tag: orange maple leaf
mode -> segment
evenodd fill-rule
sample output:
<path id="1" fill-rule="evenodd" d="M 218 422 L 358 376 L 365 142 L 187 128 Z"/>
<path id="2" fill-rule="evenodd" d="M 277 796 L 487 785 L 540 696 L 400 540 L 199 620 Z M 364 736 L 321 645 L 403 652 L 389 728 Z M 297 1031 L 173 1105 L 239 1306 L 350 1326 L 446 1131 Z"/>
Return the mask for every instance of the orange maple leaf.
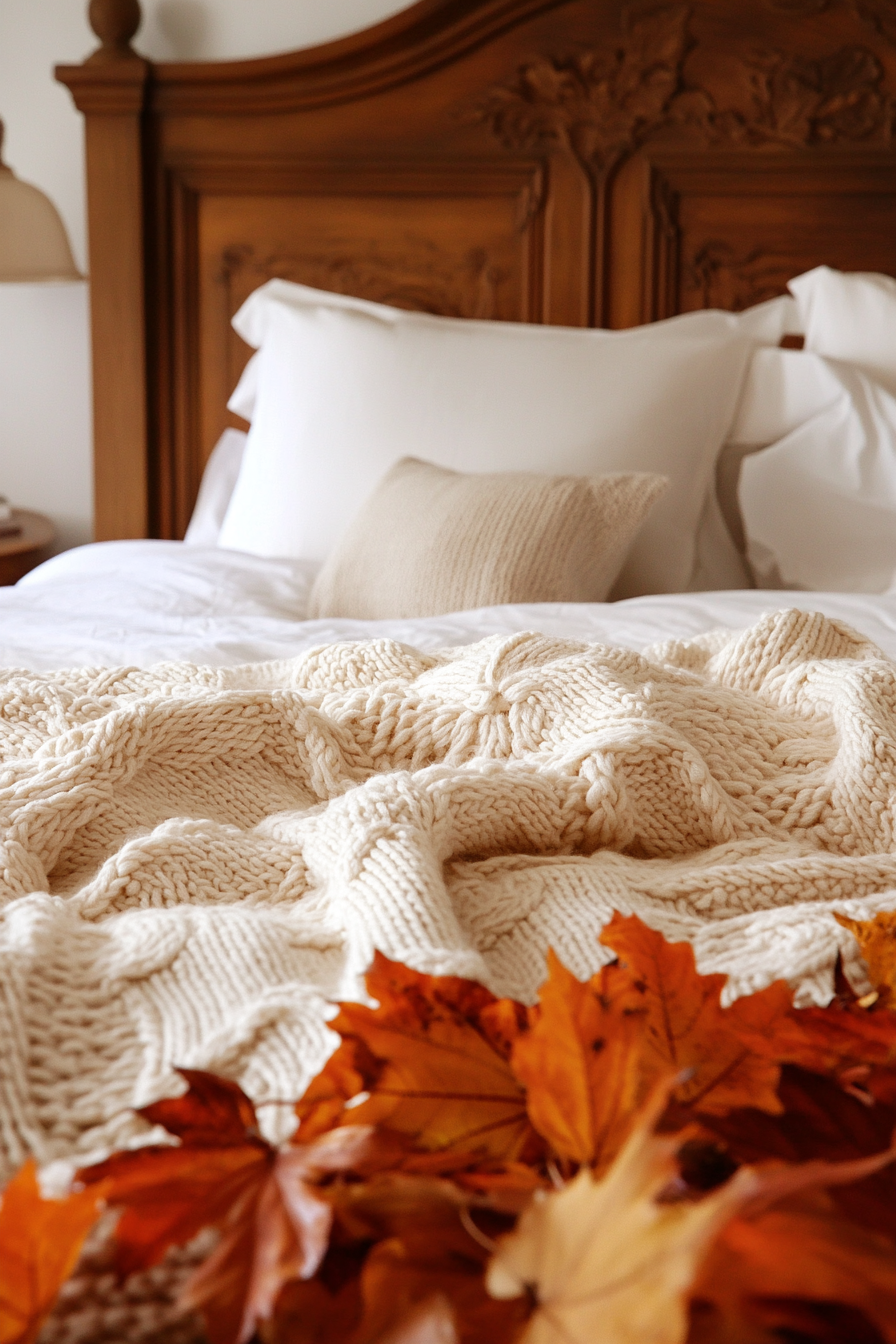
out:
<path id="1" fill-rule="evenodd" d="M 124 1209 L 117 1230 L 117 1265 L 122 1275 L 156 1264 L 170 1245 L 188 1242 L 201 1228 L 216 1227 L 222 1234 L 217 1248 L 184 1286 L 182 1305 L 202 1311 L 211 1344 L 243 1344 L 252 1337 L 257 1321 L 269 1318 L 283 1284 L 293 1278 L 311 1278 L 326 1253 L 333 1216 L 331 1207 L 318 1187 L 321 1179 L 335 1173 L 388 1166 L 396 1160 L 395 1147 L 362 1126 L 348 1126 L 307 1143 L 276 1150 L 259 1135 L 253 1105 L 236 1084 L 196 1070 L 180 1070 L 190 1087 L 184 1096 L 155 1103 L 138 1112 L 180 1140 L 179 1146 L 155 1146 L 118 1154 L 78 1174 L 85 1183 L 101 1182 L 109 1204 Z"/>
<path id="2" fill-rule="evenodd" d="M 538 1149 L 526 1113 L 524 1091 L 509 1064 L 511 1046 L 526 1017 L 521 1005 L 497 999 L 486 988 L 465 979 L 424 975 L 392 962 L 378 953 L 366 978 L 368 992 L 379 1002 L 377 1009 L 345 1002 L 331 1025 L 344 1040 L 297 1106 L 301 1137 L 318 1134 L 334 1124 L 370 1124 L 404 1136 L 420 1149 L 463 1151 L 495 1162 L 513 1162 Z"/>
<path id="3" fill-rule="evenodd" d="M 616 952 L 642 1005 L 644 1032 L 642 1040 L 643 1077 L 646 1087 L 670 1071 L 687 1071 L 687 1080 L 675 1090 L 677 1100 L 702 1113 L 722 1113 L 746 1105 L 775 1114 L 782 1109 L 776 1092 L 781 1070 L 772 1043 L 777 1024 L 785 1020 L 792 1008 L 792 991 L 781 981 L 724 1009 L 720 998 L 728 977 L 718 974 L 700 975 L 690 943 L 669 943 L 635 916 L 626 918 L 617 914 L 601 933 L 601 941 Z"/>
<path id="4" fill-rule="evenodd" d="M 891 997 L 896 1001 L 896 911 L 877 912 L 871 920 L 863 921 L 855 920 L 840 914 L 835 914 L 836 920 L 853 934 L 859 945 L 863 957 L 868 967 L 870 978 L 876 987 L 888 989 Z"/>
<path id="5" fill-rule="evenodd" d="M 534 1127 L 550 1144 L 557 1156 L 601 1168 L 619 1149 L 644 1092 L 642 1047 L 644 1009 L 638 993 L 633 993 L 629 976 L 617 966 L 608 966 L 587 982 L 579 982 L 552 952 L 548 953 L 548 978 L 541 987 L 539 1005 L 530 1012 L 530 1029 L 515 1040 L 512 1056 L 513 1071 L 526 1087 L 528 1113 Z"/>
<path id="6" fill-rule="evenodd" d="M 34 1161 L 29 1161 L 3 1191 L 0 1206 L 0 1344 L 33 1344 L 63 1285 L 74 1268 L 87 1235 L 96 1221 L 102 1205 L 103 1189 L 78 1191 L 63 1199 L 45 1199 L 41 1196 Z"/>

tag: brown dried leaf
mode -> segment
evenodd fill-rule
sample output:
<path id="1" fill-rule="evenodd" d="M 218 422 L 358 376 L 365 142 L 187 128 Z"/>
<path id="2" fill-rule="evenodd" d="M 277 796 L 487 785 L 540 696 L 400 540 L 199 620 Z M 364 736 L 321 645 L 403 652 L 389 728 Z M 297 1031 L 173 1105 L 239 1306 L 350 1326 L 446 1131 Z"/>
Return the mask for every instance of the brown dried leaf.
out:
<path id="1" fill-rule="evenodd" d="M 258 1135 L 254 1106 L 235 1084 L 193 1071 L 183 1071 L 191 1087 L 185 1096 L 144 1109 L 145 1118 L 168 1123 L 183 1137 L 179 1147 L 151 1147 L 117 1155 L 79 1174 L 86 1181 L 102 1181 L 110 1204 L 124 1208 L 117 1230 L 118 1261 L 123 1274 L 157 1263 L 170 1245 L 184 1243 L 203 1227 L 217 1227 L 222 1233 L 218 1247 L 185 1285 L 182 1305 L 202 1311 L 211 1344 L 244 1344 L 253 1336 L 257 1323 L 270 1317 L 283 1284 L 294 1278 L 310 1278 L 320 1266 L 328 1246 L 333 1210 L 319 1187 L 322 1178 L 350 1170 L 360 1174 L 395 1162 L 396 1146 L 365 1127 L 348 1126 L 283 1150 L 276 1150 Z"/>

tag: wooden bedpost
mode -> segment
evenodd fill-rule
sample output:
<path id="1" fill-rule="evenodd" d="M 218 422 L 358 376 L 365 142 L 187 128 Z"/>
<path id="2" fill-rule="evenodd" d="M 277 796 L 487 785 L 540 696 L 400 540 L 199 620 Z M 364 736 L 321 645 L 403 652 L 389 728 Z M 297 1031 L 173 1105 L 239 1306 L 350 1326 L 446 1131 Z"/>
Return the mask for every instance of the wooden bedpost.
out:
<path id="1" fill-rule="evenodd" d="M 130 46 L 142 20 L 139 0 L 90 0 L 89 21 L 102 45 L 80 66 L 57 66 L 56 78 L 68 87 L 77 107 L 85 115 L 93 362 L 95 539 L 145 538 L 149 531 L 147 366 L 145 308 L 142 118 L 149 66 Z"/>

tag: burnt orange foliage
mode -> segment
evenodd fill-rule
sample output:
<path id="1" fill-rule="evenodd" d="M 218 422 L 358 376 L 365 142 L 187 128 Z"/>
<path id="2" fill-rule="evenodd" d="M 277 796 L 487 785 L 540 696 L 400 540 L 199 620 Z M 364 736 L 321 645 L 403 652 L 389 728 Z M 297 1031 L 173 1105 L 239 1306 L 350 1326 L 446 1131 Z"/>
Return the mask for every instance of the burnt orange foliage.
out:
<path id="1" fill-rule="evenodd" d="M 618 966 L 608 966 L 588 982 L 579 982 L 552 953 L 548 957 L 549 975 L 541 990 L 539 1006 L 530 1012 L 530 1029 L 516 1039 L 511 1057 L 514 1073 L 525 1085 L 530 1121 L 559 1157 L 600 1167 L 619 1150 L 645 1088 L 643 1039 L 645 1015 L 641 995 L 632 989 L 630 976 Z"/>
<path id="2" fill-rule="evenodd" d="M 59 1200 L 41 1198 L 34 1162 L 29 1161 L 3 1191 L 0 1207 L 0 1344 L 33 1344 L 63 1285 L 70 1275 L 79 1257 L 85 1238 L 96 1221 L 102 1202 L 102 1190 L 81 1191 Z"/>
<path id="3" fill-rule="evenodd" d="M 243 1344 L 253 1336 L 257 1322 L 269 1318 L 283 1284 L 293 1278 L 309 1278 L 317 1271 L 328 1247 L 333 1212 L 319 1189 L 321 1179 L 337 1172 L 366 1170 L 395 1162 L 395 1148 L 363 1126 L 346 1127 L 308 1143 L 277 1150 L 259 1135 L 254 1107 L 236 1084 L 198 1071 L 181 1070 L 190 1087 L 184 1096 L 160 1102 L 139 1111 L 149 1122 L 162 1125 L 181 1142 L 175 1147 L 157 1146 L 121 1153 L 78 1174 L 85 1183 L 100 1182 L 110 1205 L 124 1209 L 117 1230 L 117 1261 L 122 1276 L 157 1263 L 170 1245 L 187 1243 L 201 1228 L 214 1227 L 222 1232 L 218 1247 L 187 1283 L 182 1305 L 202 1310 L 211 1344 Z"/>
<path id="4" fill-rule="evenodd" d="M 834 916 L 843 927 L 850 930 L 857 940 L 863 956 L 867 964 L 872 982 L 880 988 L 885 988 L 891 996 L 896 994 L 896 912 L 879 912 L 869 921 L 858 921 L 839 914 Z"/>
<path id="5" fill-rule="evenodd" d="M 525 1019 L 522 1006 L 499 1000 L 481 985 L 458 978 L 422 975 L 377 954 L 366 980 L 368 992 L 379 1002 L 377 1009 L 345 1002 L 331 1025 L 344 1041 L 297 1106 L 302 1138 L 320 1133 L 335 1123 L 371 1124 L 408 1138 L 421 1150 L 460 1151 L 497 1163 L 526 1158 L 538 1149 L 526 1114 L 525 1092 L 509 1063 L 512 1044 Z"/>
<path id="6" fill-rule="evenodd" d="M 567 1210 L 577 1190 L 583 1213 L 581 1248 L 644 1307 L 649 1287 L 653 1325 L 672 1344 L 695 1344 L 896 1343 L 896 1164 L 891 1162 L 896 1116 L 896 1021 L 889 984 L 896 981 L 896 922 L 853 926 L 884 992 L 858 1000 L 842 979 L 828 1009 L 795 1009 L 786 983 L 722 1006 L 725 976 L 698 974 L 690 944 L 670 944 L 637 919 L 616 916 L 601 936 L 618 958 L 583 984 L 552 955 L 538 1005 L 525 1007 L 463 979 L 422 975 L 377 955 L 366 980 L 375 1007 L 344 1002 L 333 1022 L 342 1042 L 295 1108 L 300 1124 L 293 1142 L 276 1149 L 259 1134 L 254 1106 L 234 1083 L 185 1069 L 186 1093 L 140 1111 L 175 1142 L 122 1153 L 82 1173 L 85 1229 L 102 1200 L 120 1209 L 116 1259 L 121 1276 L 150 1266 L 205 1227 L 218 1229 L 217 1248 L 186 1285 L 182 1305 L 202 1311 L 211 1344 L 332 1344 L 543 1344 L 551 1337 L 541 1285 L 575 1268 L 559 1243 L 570 1232 L 564 1217 L 535 1219 L 532 1210 Z M 647 1286 L 614 1273 L 590 1238 L 599 1225 L 618 1258 L 624 1219 L 630 1224 L 630 1261 L 650 1268 L 659 1250 L 670 1265 L 679 1226 L 710 1229 L 690 1247 L 698 1273 L 691 1291 L 676 1277 L 677 1313 L 668 1309 L 657 1274 Z M 0 1344 L 30 1344 L 81 1243 L 73 1231 L 60 1233 L 52 1258 L 21 1241 L 16 1250 L 39 1261 L 49 1276 Z M 496 1243 L 508 1247 L 523 1224 L 544 1228 L 530 1275 L 506 1301 L 489 1296 L 485 1271 Z M 654 1187 L 626 1194 L 620 1172 L 641 1127 L 642 1137 L 665 1155 Z M 41 1212 L 32 1170 L 0 1207 L 0 1257 L 7 1203 L 24 1197 L 34 1247 L 39 1247 Z M 611 1331 L 605 1303 L 594 1306 L 609 1344 L 636 1338 L 627 1307 Z M 657 1139 L 644 1128 L 665 1107 Z M 0 1306 L 9 1293 L 0 1258 Z"/>
<path id="7" fill-rule="evenodd" d="M 645 1019 L 642 1040 L 642 1071 L 646 1084 L 671 1070 L 686 1071 L 686 1079 L 677 1090 L 677 1098 L 701 1113 L 719 1114 L 746 1104 L 772 1113 L 782 1109 L 776 1093 L 780 1072 L 777 1054 L 769 1045 L 792 1008 L 792 993 L 781 981 L 724 1009 L 720 999 L 727 980 L 724 975 L 699 975 L 690 943 L 670 943 L 635 917 L 626 918 L 616 915 L 603 931 L 600 940 L 617 954 Z"/>
<path id="8" fill-rule="evenodd" d="M 712 1305 L 721 1338 L 735 1339 L 746 1335 L 751 1322 L 786 1328 L 795 1302 L 835 1303 L 851 1309 L 874 1326 L 886 1344 L 896 1344 L 896 1249 L 891 1239 L 844 1219 L 826 1189 L 809 1188 L 787 1199 L 736 1215 L 721 1232 L 704 1263 L 692 1288 L 694 1299 Z M 824 1163 L 806 1164 L 819 1170 L 820 1180 L 825 1181 Z"/>

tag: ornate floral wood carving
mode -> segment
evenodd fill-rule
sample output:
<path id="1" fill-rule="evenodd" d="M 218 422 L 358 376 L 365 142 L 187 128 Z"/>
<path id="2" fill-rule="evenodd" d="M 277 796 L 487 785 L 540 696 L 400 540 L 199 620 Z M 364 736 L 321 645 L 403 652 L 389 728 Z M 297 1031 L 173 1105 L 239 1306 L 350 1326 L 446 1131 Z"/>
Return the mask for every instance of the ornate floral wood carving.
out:
<path id="1" fill-rule="evenodd" d="M 521 67 L 514 81 L 491 90 L 475 113 L 509 150 L 565 148 L 587 167 L 605 173 L 665 125 L 690 125 L 712 143 L 771 144 L 789 147 L 862 142 L 890 144 L 896 136 L 896 100 L 884 88 L 884 69 L 875 54 L 862 46 L 846 46 L 818 59 L 775 49 L 754 52 L 742 60 L 747 101 L 737 106 L 720 108 L 709 89 L 684 82 L 684 63 L 692 44 L 688 34 L 688 9 L 674 5 L 635 19 L 624 13 L 621 40 L 610 53 L 590 51 L 565 58 L 538 56 Z M 896 42 L 896 0 L 852 0 L 860 15 Z M 766 0 L 773 9 L 798 17 L 822 12 L 829 0 Z"/>
<path id="2" fill-rule="evenodd" d="M 493 318 L 497 316 L 497 288 L 504 275 L 481 248 L 472 250 L 461 262 L 425 239 L 406 239 L 402 249 L 391 251 L 373 242 L 365 250 L 356 242 L 333 243 L 333 251 L 322 255 L 272 253 L 260 255 L 250 245 L 236 245 L 227 249 L 222 258 L 221 279 L 232 296 L 231 310 L 248 290 L 273 277 L 288 279 L 336 292 L 359 296 L 404 308 L 466 318 Z"/>
<path id="3" fill-rule="evenodd" d="M 571 151 L 581 163 L 599 171 L 607 171 L 667 120 L 669 109 L 681 86 L 683 62 L 689 46 L 687 31 L 688 9 L 676 5 L 636 19 L 624 12 L 621 38 L 615 49 L 605 52 L 590 51 L 565 58 L 536 57 L 521 67 L 514 81 L 491 90 L 475 113 L 509 149 L 548 150 L 557 146 Z"/>
<path id="4" fill-rule="evenodd" d="M 743 62 L 751 101 L 748 109 L 716 109 L 706 90 L 694 90 L 679 101 L 687 110 L 683 120 L 696 120 L 711 141 L 725 140 L 746 144 L 773 144 L 796 147 L 843 142 L 891 143 L 896 132 L 896 103 L 883 87 L 883 69 L 876 56 L 865 48 L 850 46 L 817 60 L 780 51 L 757 52 Z M 703 99 L 703 112 L 697 110 Z"/>
<path id="5" fill-rule="evenodd" d="M 896 46 L 896 0 L 853 0 L 854 7 L 860 18 L 871 25 L 879 34 L 889 42 Z"/>

